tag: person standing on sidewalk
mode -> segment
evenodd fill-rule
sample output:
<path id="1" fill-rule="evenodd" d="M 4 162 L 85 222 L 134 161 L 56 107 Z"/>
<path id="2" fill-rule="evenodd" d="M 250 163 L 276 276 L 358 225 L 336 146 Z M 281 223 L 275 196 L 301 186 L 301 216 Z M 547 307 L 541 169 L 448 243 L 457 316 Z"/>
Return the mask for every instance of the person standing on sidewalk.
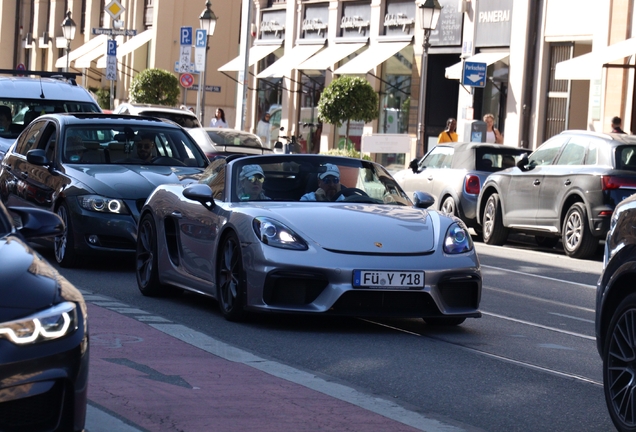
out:
<path id="1" fill-rule="evenodd" d="M 483 116 L 483 120 L 486 124 L 487 128 L 486 135 L 486 143 L 492 143 L 503 144 L 503 135 L 499 131 L 494 125 L 495 118 L 493 114 L 489 113 Z"/>
<path id="2" fill-rule="evenodd" d="M 616 116 L 612 118 L 612 129 L 611 133 L 626 134 L 621 128 L 622 120 L 620 117 Z"/>
<path id="3" fill-rule="evenodd" d="M 452 142 L 458 142 L 458 135 L 456 132 L 457 122 L 455 118 L 449 118 L 446 123 L 446 129 L 438 135 L 438 144 Z"/>
<path id="4" fill-rule="evenodd" d="M 215 115 L 215 117 L 211 119 L 210 126 L 211 127 L 224 128 L 228 128 L 228 125 L 225 119 L 225 117 L 224 110 L 220 108 L 217 108 Z"/>
<path id="5" fill-rule="evenodd" d="M 257 134 L 266 148 L 271 148 L 271 130 L 270 117 L 271 117 L 270 113 L 265 113 L 262 119 L 258 122 L 257 129 Z"/>

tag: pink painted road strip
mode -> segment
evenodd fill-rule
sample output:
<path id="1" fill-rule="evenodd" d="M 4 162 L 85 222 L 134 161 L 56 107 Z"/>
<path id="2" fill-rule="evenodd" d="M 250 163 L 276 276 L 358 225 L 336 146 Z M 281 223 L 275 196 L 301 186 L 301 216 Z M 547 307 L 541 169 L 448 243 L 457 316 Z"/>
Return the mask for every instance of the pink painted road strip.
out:
<path id="1" fill-rule="evenodd" d="M 404 410 L 406 421 L 392 419 L 325 393 L 312 389 L 311 375 L 282 365 L 281 375 L 295 376 L 291 381 L 256 368 L 241 360 L 230 361 L 226 358 L 238 357 L 261 359 L 176 324 L 149 324 L 116 312 L 89 303 L 89 315 L 91 332 L 91 350 L 89 396 L 91 402 L 110 411 L 138 428 L 153 431 L 238 431 L 249 430 L 270 431 L 372 431 L 462 430 L 422 416 L 422 425 L 413 425 L 420 415 Z M 190 332 L 185 336 L 196 339 L 208 338 L 202 342 L 203 349 L 169 335 L 171 331 Z M 217 342 L 229 356 L 222 357 L 209 352 Z"/>

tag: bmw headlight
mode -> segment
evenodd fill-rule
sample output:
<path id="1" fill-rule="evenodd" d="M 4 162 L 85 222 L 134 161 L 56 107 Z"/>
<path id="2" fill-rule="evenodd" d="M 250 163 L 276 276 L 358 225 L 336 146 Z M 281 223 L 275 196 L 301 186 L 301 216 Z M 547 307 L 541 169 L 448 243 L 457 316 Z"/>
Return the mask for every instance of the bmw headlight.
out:
<path id="1" fill-rule="evenodd" d="M 473 249 L 473 244 L 471 236 L 466 228 L 454 222 L 449 228 L 445 237 L 443 249 L 445 253 L 452 254 L 458 254 L 468 252 Z"/>
<path id="2" fill-rule="evenodd" d="M 122 200 L 109 198 L 96 195 L 86 195 L 84 196 L 78 196 L 78 201 L 81 207 L 87 210 L 98 212 L 120 214 L 129 214 L 128 210 L 125 204 Z"/>
<path id="3" fill-rule="evenodd" d="M 307 250 L 308 247 L 304 240 L 288 227 L 281 223 L 273 219 L 265 217 L 259 217 L 254 219 L 253 224 L 254 231 L 259 239 L 264 243 L 271 246 L 280 248 L 296 250 Z"/>
<path id="4" fill-rule="evenodd" d="M 3 323 L 0 323 L 0 338 L 5 338 L 15 344 L 20 345 L 32 344 L 60 338 L 72 333 L 77 329 L 78 322 L 77 309 L 75 303 L 69 302 L 63 302 L 43 311 L 22 319 Z"/>

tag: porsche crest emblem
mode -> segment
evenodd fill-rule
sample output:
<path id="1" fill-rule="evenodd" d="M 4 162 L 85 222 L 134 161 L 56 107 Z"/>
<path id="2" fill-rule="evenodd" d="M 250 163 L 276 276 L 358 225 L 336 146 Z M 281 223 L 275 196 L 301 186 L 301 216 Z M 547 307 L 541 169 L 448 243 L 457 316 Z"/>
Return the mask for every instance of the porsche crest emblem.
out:
<path id="1" fill-rule="evenodd" d="M 377 248 L 381 248 L 383 247 L 382 243 L 378 242 L 376 242 L 374 243 Z"/>

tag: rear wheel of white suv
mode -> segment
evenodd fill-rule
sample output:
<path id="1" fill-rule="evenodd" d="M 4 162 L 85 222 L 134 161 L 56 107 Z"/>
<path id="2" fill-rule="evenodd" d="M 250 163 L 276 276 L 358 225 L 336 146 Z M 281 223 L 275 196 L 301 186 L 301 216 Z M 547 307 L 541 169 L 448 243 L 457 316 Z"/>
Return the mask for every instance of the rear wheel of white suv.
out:
<path id="1" fill-rule="evenodd" d="M 562 229 L 562 241 L 564 250 L 567 255 L 574 258 L 588 258 L 594 254 L 598 246 L 598 240 L 594 238 L 590 230 L 587 216 L 587 212 L 583 203 L 577 202 L 572 205 L 568 211 L 565 218 Z"/>

